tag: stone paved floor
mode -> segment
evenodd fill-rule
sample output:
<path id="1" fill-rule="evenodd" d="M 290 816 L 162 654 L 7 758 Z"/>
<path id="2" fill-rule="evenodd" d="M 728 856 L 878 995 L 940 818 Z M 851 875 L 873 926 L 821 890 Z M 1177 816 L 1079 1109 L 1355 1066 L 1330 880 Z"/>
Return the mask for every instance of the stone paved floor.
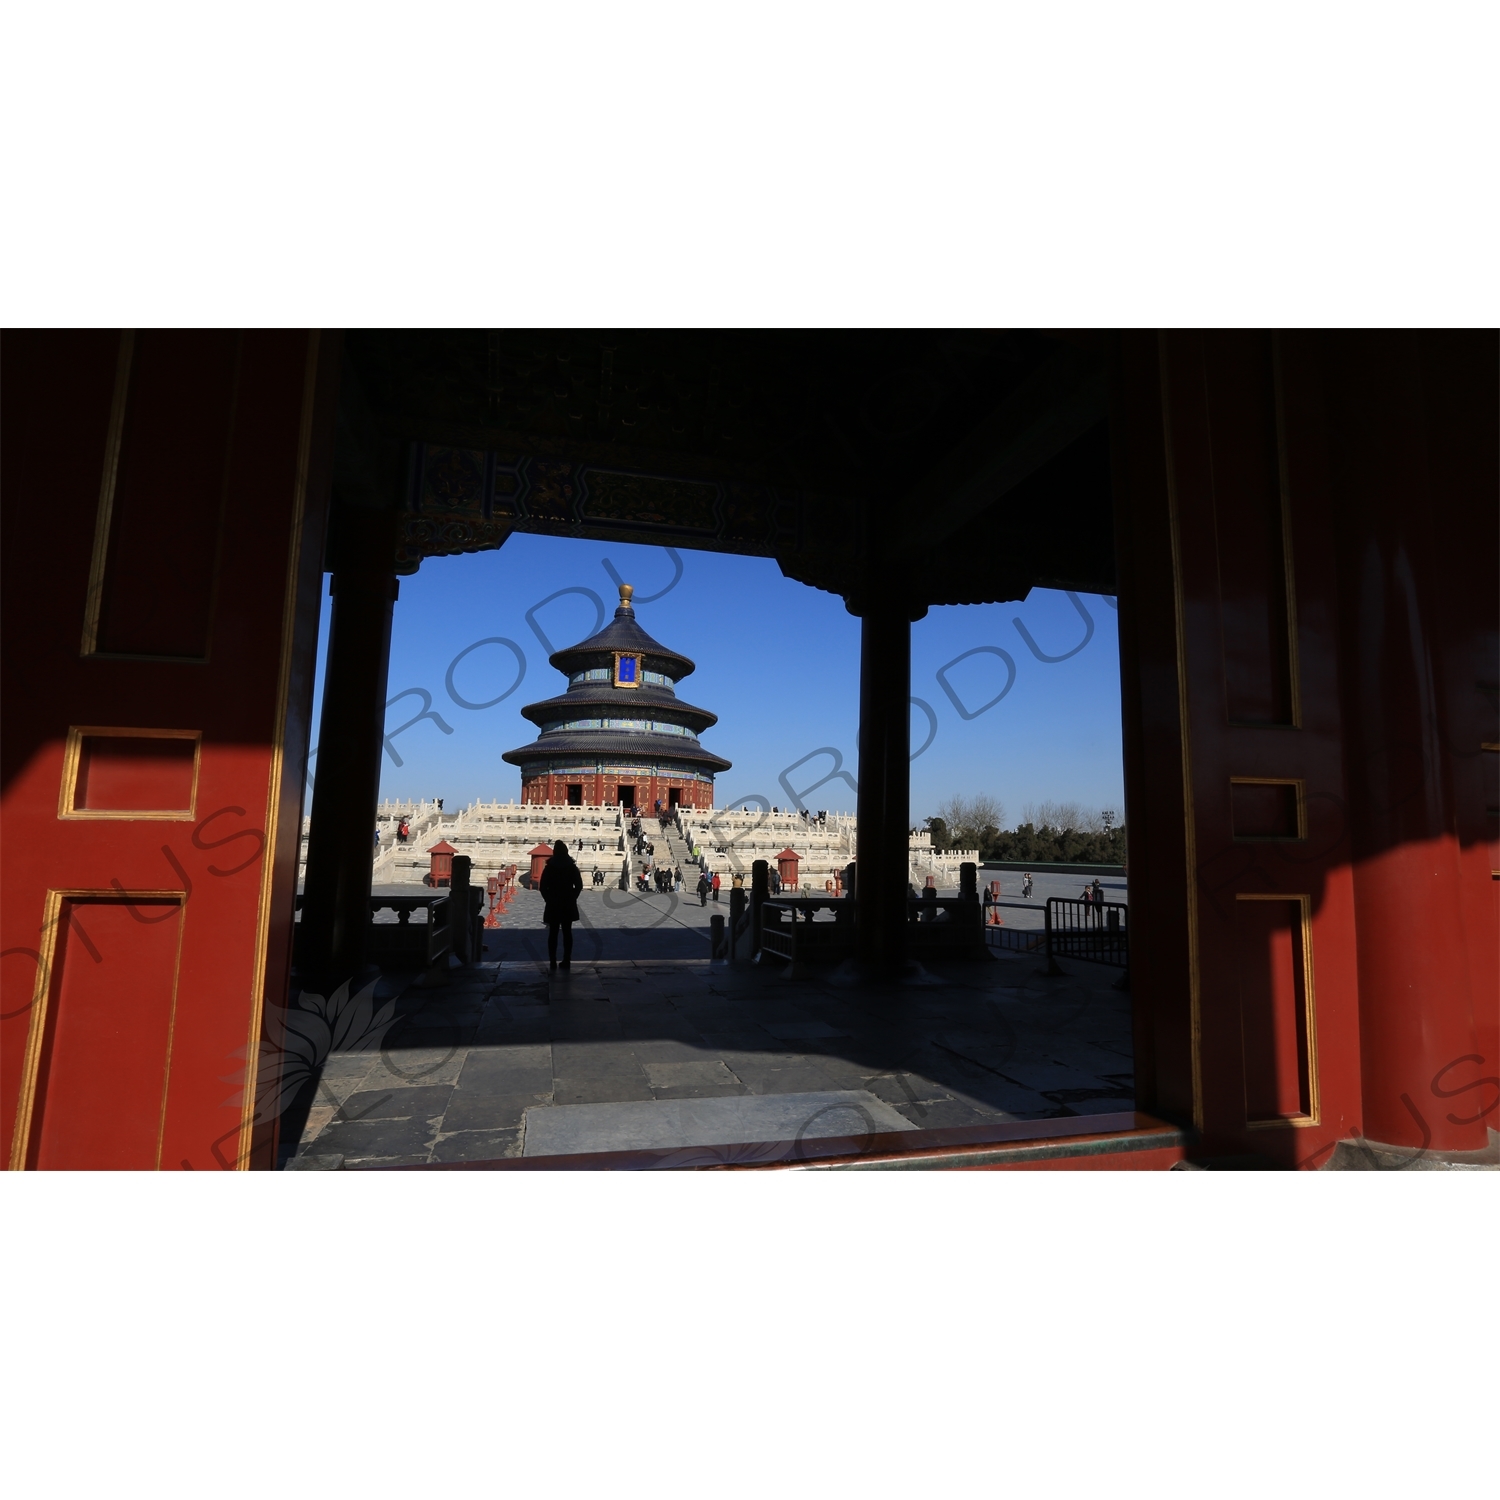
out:
<path id="1" fill-rule="evenodd" d="M 574 960 L 594 961 L 618 959 L 707 959 L 710 952 L 710 922 L 715 913 L 728 918 L 731 897 L 726 889 L 717 904 L 710 899 L 702 906 L 696 894 L 646 895 L 605 887 L 598 890 L 587 888 L 579 899 L 580 921 L 574 928 Z M 485 932 L 485 958 L 502 961 L 546 960 L 546 933 L 542 923 L 542 901 L 538 891 L 518 890 L 502 917 L 503 926 Z"/>
<path id="2" fill-rule="evenodd" d="M 426 982 L 387 976 L 375 994 L 393 1007 L 361 1050 L 329 1056 L 295 1154 L 358 1166 L 492 1159 L 523 1154 L 527 1112 L 579 1104 L 867 1090 L 919 1128 L 1124 1111 L 1133 1108 L 1129 996 L 1113 988 L 1118 971 L 1077 963 L 1062 978 L 1046 978 L 1035 958 L 1005 955 L 992 962 L 945 966 L 928 984 L 880 990 L 841 986 L 828 978 L 788 981 L 777 966 L 727 966 L 696 958 L 584 958 L 580 943 L 571 973 L 549 976 L 544 960 L 488 958 L 483 965 Z"/>

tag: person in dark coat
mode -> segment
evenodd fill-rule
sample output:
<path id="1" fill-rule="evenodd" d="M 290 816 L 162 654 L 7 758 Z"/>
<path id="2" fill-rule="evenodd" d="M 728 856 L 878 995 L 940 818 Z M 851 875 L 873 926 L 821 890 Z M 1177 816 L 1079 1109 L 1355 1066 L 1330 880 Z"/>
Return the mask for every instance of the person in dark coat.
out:
<path id="1" fill-rule="evenodd" d="M 547 929 L 547 941 L 550 969 L 558 969 L 557 950 L 558 932 L 561 927 L 563 946 L 562 969 L 570 969 L 572 941 L 571 926 L 580 919 L 576 900 L 583 888 L 581 873 L 570 855 L 565 841 L 558 840 L 542 872 L 539 888 L 544 900 L 544 919 Z"/>

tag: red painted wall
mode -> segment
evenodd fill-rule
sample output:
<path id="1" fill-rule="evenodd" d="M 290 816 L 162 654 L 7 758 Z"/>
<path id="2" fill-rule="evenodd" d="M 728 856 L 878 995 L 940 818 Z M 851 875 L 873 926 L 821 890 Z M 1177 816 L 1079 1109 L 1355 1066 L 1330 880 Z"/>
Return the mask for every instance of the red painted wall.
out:
<path id="1" fill-rule="evenodd" d="M 650 812 L 659 797 L 665 809 L 669 804 L 669 792 L 674 789 L 679 790 L 681 806 L 710 811 L 713 805 L 713 784 L 699 781 L 684 781 L 646 774 L 632 783 L 619 776 L 592 776 L 584 779 L 586 805 L 611 807 L 615 805 L 616 788 L 621 783 L 635 787 L 635 808 Z M 521 802 L 527 805 L 566 804 L 568 785 L 577 783 L 577 778 L 549 774 L 523 779 Z"/>

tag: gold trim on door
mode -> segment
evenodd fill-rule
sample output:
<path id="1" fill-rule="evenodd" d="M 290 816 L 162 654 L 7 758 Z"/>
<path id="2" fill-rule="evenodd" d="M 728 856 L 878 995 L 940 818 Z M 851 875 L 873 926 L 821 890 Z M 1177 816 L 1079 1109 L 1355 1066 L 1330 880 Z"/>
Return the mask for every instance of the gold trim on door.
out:
<path id="1" fill-rule="evenodd" d="M 1259 785 L 1292 786 L 1295 790 L 1296 820 L 1296 841 L 1305 841 L 1308 836 L 1306 805 L 1305 782 L 1304 778 L 1241 776 L 1236 775 L 1229 778 L 1230 789 L 1237 785 Z M 1231 839 L 1236 842 L 1290 842 L 1295 841 L 1278 835 L 1241 835 L 1234 833 L 1231 812 Z"/>
<path id="2" fill-rule="evenodd" d="M 1298 627 L 1291 508 L 1291 488 L 1288 463 L 1281 342 L 1280 332 L 1271 333 L 1273 388 L 1276 429 L 1278 481 L 1279 488 L 1288 652 L 1289 727 L 1302 728 Z"/>
<path id="3" fill-rule="evenodd" d="M 1200 963 L 1199 958 L 1195 804 L 1191 760 L 1191 740 L 1184 593 L 1178 496 L 1171 414 L 1171 396 L 1166 332 L 1158 333 L 1158 354 L 1169 528 L 1171 550 L 1183 790 L 1190 1017 L 1190 1048 L 1192 1083 L 1192 1109 L 1194 1128 L 1204 1129 Z"/>
<path id="4" fill-rule="evenodd" d="M 87 592 L 80 654 L 85 657 L 96 655 L 105 574 L 134 347 L 134 330 L 125 330 L 121 332 L 112 404 L 105 450 L 105 456 Z"/>
<path id="5" fill-rule="evenodd" d="M 62 905 L 67 900 L 104 901 L 170 900 L 179 907 L 177 951 L 175 957 L 156 1151 L 155 1168 L 159 1170 L 164 1134 L 186 916 L 187 893 L 180 889 L 145 889 L 123 890 L 112 887 L 108 889 L 49 889 L 45 897 L 40 960 L 34 987 L 8 1170 L 24 1171 L 29 1152 L 39 1065 L 51 997 L 54 959 Z"/>
<path id="6" fill-rule="evenodd" d="M 281 646 L 274 731 L 268 780 L 262 876 L 258 907 L 249 1027 L 246 1044 L 246 1081 L 235 1164 L 236 1170 L 248 1170 L 253 1139 L 260 1068 L 260 1039 L 264 1009 L 264 994 L 282 782 L 284 772 L 286 723 L 296 619 L 298 574 L 300 570 L 308 477 L 311 454 L 321 340 L 319 331 L 309 334 L 296 474 L 284 586 Z"/>
<path id="7" fill-rule="evenodd" d="M 1245 1120 L 1246 1129 L 1301 1128 L 1320 1124 L 1320 1092 L 1318 1078 L 1318 1054 L 1311 921 L 1311 895 L 1298 893 L 1255 893 L 1236 893 L 1236 901 L 1296 902 L 1299 908 L 1306 1021 L 1306 1041 L 1308 1084 L 1308 1113 L 1268 1120 Z M 1248 1102 L 1243 1110 L 1248 1117 Z"/>
<path id="8" fill-rule="evenodd" d="M 235 367 L 231 394 L 224 469 L 221 483 L 208 614 L 209 625 L 202 656 L 169 655 L 156 653 L 102 651 L 98 645 L 113 514 L 133 366 L 136 331 L 123 330 L 121 338 L 91 562 L 80 655 L 99 661 L 155 662 L 197 666 L 209 665 L 212 654 L 213 631 L 221 580 L 225 513 L 238 408 L 242 359 L 242 335 L 236 335 Z"/>
<path id="9" fill-rule="evenodd" d="M 69 726 L 59 793 L 57 818 L 67 820 L 92 820 L 147 821 L 151 820 L 190 821 L 196 816 L 196 800 L 201 766 L 202 734 L 200 730 L 106 726 Z M 195 742 L 189 804 L 186 809 L 149 810 L 117 809 L 81 809 L 74 807 L 83 740 L 90 737 L 173 739 L 189 739 Z"/>

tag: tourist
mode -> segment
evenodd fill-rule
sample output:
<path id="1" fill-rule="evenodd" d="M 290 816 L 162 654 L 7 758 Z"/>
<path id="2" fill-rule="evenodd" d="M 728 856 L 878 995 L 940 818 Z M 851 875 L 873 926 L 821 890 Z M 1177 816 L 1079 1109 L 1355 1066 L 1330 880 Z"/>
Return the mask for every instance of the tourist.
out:
<path id="1" fill-rule="evenodd" d="M 1096 924 L 1102 924 L 1103 907 L 1105 898 L 1102 884 L 1096 876 L 1092 883 L 1092 887 Z"/>
<path id="2" fill-rule="evenodd" d="M 989 882 L 985 884 L 982 900 L 984 925 L 991 925 L 991 921 L 994 914 L 992 910 L 995 903 L 995 898 Z"/>
<path id="3" fill-rule="evenodd" d="M 706 906 L 708 894 L 711 888 L 711 882 L 705 870 L 700 875 L 696 888 L 700 898 L 700 907 Z"/>
<path id="4" fill-rule="evenodd" d="M 577 866 L 570 856 L 565 841 L 558 839 L 540 877 L 539 887 L 544 900 L 544 921 L 546 925 L 549 965 L 551 972 L 558 969 L 557 947 L 558 929 L 562 931 L 563 946 L 562 969 L 570 969 L 572 941 L 571 929 L 573 922 L 580 920 L 576 899 L 582 890 L 582 878 Z"/>
<path id="5" fill-rule="evenodd" d="M 721 880 L 719 875 L 716 871 L 712 876 L 711 882 L 712 898 L 717 904 L 720 898 L 719 896 Z"/>
<path id="6" fill-rule="evenodd" d="M 374 840 L 374 847 L 379 848 L 381 841 L 381 830 L 378 823 L 375 827 Z"/>
<path id="7" fill-rule="evenodd" d="M 683 890 L 684 884 L 684 879 L 682 870 L 680 865 L 675 868 L 675 873 L 674 877 L 675 883 L 675 891 L 679 893 Z"/>
<path id="8" fill-rule="evenodd" d="M 1032 894 L 1033 884 L 1033 879 L 1031 873 L 1023 873 L 1022 882 L 1022 894 L 1024 898 L 1029 900 Z"/>

